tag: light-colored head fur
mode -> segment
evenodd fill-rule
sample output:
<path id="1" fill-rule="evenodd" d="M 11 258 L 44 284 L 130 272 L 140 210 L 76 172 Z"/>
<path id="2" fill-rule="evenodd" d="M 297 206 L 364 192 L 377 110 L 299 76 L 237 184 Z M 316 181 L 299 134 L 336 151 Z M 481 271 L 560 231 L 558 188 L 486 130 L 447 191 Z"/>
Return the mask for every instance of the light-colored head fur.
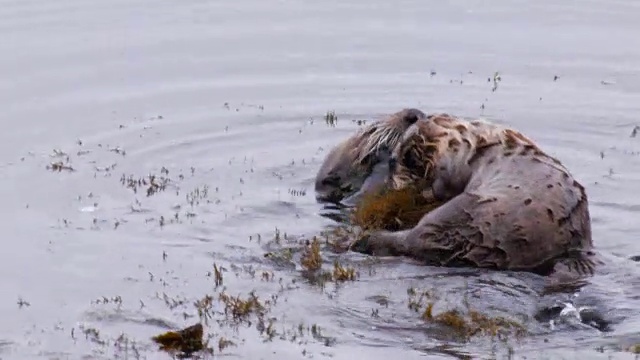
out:
<path id="1" fill-rule="evenodd" d="M 327 155 L 317 174 L 315 184 L 316 195 L 319 200 L 338 201 L 358 191 L 375 166 L 379 161 L 381 151 L 391 151 L 401 140 L 405 131 L 415 123 L 426 118 L 425 114 L 419 110 L 410 108 L 397 112 L 363 127 L 354 134 L 337 145 Z"/>
<path id="2" fill-rule="evenodd" d="M 543 157 L 556 166 L 562 167 L 558 161 L 544 153 L 533 141 L 517 131 L 504 126 L 482 120 L 468 121 L 446 114 L 435 114 L 427 117 L 427 121 L 418 122 L 410 127 L 393 150 L 391 160 L 392 184 L 394 188 L 398 189 L 410 186 L 426 187 L 431 186 L 438 177 L 446 177 L 449 182 L 455 182 L 449 186 L 464 187 L 470 179 L 472 171 L 470 166 L 489 149 L 498 149 L 501 156 L 508 156 L 515 153 L 521 154 L 528 153 L 534 156 Z"/>

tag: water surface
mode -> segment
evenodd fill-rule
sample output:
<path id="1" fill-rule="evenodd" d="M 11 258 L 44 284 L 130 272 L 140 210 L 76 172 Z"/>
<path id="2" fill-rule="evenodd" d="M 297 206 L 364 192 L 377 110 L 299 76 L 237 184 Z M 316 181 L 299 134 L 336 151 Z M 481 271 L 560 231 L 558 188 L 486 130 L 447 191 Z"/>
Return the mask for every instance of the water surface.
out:
<path id="1" fill-rule="evenodd" d="M 630 358 L 624 349 L 639 341 L 640 282 L 636 264 L 625 259 L 638 254 L 640 157 L 640 137 L 630 137 L 640 110 L 640 47 L 636 46 L 640 5 L 634 1 L 455 1 L 448 2 L 400 1 L 145 1 L 3 0 L 0 9 L 0 103 L 5 104 L 0 116 L 0 184 L 5 190 L 2 204 L 4 239 L 0 268 L 5 296 L 1 302 L 0 359 L 54 358 L 164 358 L 149 337 L 199 321 L 193 303 L 209 294 L 247 295 L 254 289 L 261 299 L 277 299 L 268 314 L 278 335 L 267 342 L 254 323 L 234 328 L 224 321 L 223 305 L 214 300 L 215 317 L 204 329 L 216 347 L 221 336 L 237 343 L 221 352 L 238 358 L 271 359 L 304 357 L 346 359 L 358 354 L 372 359 L 477 357 Z M 428 324 L 408 308 L 407 288 L 437 289 L 443 298 L 440 306 L 456 306 L 463 294 L 475 294 L 477 306 L 504 314 L 531 315 L 545 300 L 535 296 L 536 279 L 499 274 L 425 268 L 399 258 L 372 264 L 364 255 L 323 253 L 328 269 L 335 258 L 360 270 L 358 281 L 317 287 L 302 277 L 298 253 L 291 263 L 278 263 L 263 255 L 317 234 L 333 223 L 322 216 L 312 193 L 313 178 L 327 149 L 358 128 L 353 119 L 374 119 L 404 107 L 417 107 L 426 112 L 444 111 L 467 117 L 481 116 L 517 127 L 566 164 L 588 190 L 595 242 L 611 263 L 577 299 L 568 300 L 595 305 L 613 325 L 606 333 L 563 317 L 554 328 L 531 321 L 532 336 L 505 344 L 484 339 L 461 342 Z M 121 178 L 140 178 L 152 174 L 173 179 L 164 191 L 150 196 L 122 185 Z M 45 166 L 66 159 L 75 171 L 50 172 Z M 321 336 L 307 332 L 292 341 L 291 330 L 319 325 Z M 214 286 L 213 265 L 224 267 L 224 288 Z M 327 127 L 322 115 L 333 109 L 339 116 L 338 127 Z M 269 244 L 277 231 L 288 236 L 280 245 Z M 497 71 L 502 79 L 494 92 L 492 79 Z M 262 272 L 273 273 L 273 280 L 263 280 Z"/>

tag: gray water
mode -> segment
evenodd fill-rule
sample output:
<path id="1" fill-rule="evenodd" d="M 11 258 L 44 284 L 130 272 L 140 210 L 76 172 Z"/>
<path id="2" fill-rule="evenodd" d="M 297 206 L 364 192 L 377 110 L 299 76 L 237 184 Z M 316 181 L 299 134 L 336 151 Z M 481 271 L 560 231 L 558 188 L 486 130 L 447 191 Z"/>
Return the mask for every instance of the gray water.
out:
<path id="1" fill-rule="evenodd" d="M 352 358 L 503 358 L 634 358 L 626 349 L 640 341 L 640 271 L 628 257 L 640 254 L 639 233 L 640 136 L 631 137 L 634 126 L 640 125 L 640 3 L 634 0 L 524 1 L 293 1 L 1 0 L 0 9 L 0 123 L 0 175 L 3 240 L 0 263 L 2 281 L 0 359 L 166 358 L 149 337 L 199 321 L 193 302 L 212 294 L 214 318 L 204 326 L 218 355 L 249 359 Z M 438 307 L 454 306 L 464 294 L 474 294 L 477 306 L 504 314 L 532 315 L 545 301 L 532 292 L 537 279 L 490 273 L 427 268 L 399 258 L 372 263 L 365 255 L 323 253 L 327 269 L 335 258 L 359 270 L 357 281 L 317 286 L 302 276 L 299 255 L 284 264 L 265 257 L 265 252 L 282 250 L 293 239 L 308 239 L 333 224 L 313 198 L 313 178 L 327 149 L 357 129 L 354 119 L 374 119 L 406 106 L 502 122 L 521 130 L 561 160 L 588 189 L 595 244 L 610 263 L 576 301 L 593 304 L 612 325 L 605 333 L 567 318 L 556 318 L 556 327 L 531 321 L 532 336 L 499 344 L 482 338 L 458 342 L 408 308 L 407 288 L 437 289 L 443 298 Z M 227 324 L 218 293 L 246 297 L 253 289 L 260 299 L 278 298 L 266 316 L 275 319 L 273 340 L 256 329 L 256 318 L 236 328 Z M 153 174 L 173 179 L 164 191 L 151 195 L 122 186 L 121 176 L 138 178 Z M 287 336 L 299 326 L 320 326 L 322 335 Z M 46 165 L 66 160 L 75 171 L 50 171 Z M 334 109 L 340 118 L 336 127 L 326 126 L 323 115 Z M 223 286 L 215 287 L 213 264 L 223 267 Z M 218 351 L 220 337 L 237 344 Z M 497 90 L 492 92 L 494 72 L 502 76 Z M 273 244 L 275 229 L 288 239 Z"/>

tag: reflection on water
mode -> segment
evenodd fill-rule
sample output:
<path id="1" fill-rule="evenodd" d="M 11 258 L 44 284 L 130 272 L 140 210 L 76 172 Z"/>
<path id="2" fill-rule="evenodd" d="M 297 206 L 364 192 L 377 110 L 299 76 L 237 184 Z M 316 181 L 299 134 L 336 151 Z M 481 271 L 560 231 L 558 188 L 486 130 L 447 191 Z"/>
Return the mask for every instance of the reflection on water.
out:
<path id="1" fill-rule="evenodd" d="M 399 2 L 155 1 L 5 1 L 0 8 L 0 53 L 0 101 L 4 106 L 0 120 L 6 131 L 0 133 L 0 182 L 6 190 L 2 201 L 4 241 L 0 265 L 5 294 L 1 302 L 0 353 L 1 358 L 162 358 L 149 338 L 167 329 L 186 327 L 202 319 L 195 303 L 212 296 L 205 329 L 216 351 L 242 358 L 351 358 L 356 354 L 373 359 L 393 357 L 414 358 L 567 357 L 626 358 L 628 348 L 638 342 L 640 287 L 637 264 L 626 259 L 640 253 L 636 242 L 640 141 L 632 135 L 640 105 L 640 51 L 635 46 L 640 9 L 635 1 L 566 3 L 456 1 L 445 4 L 405 0 Z M 338 209 L 325 209 L 313 199 L 313 178 L 327 150 L 358 127 L 356 120 L 373 119 L 404 107 L 488 118 L 517 127 L 563 161 L 588 189 L 595 242 L 609 263 L 581 292 L 541 296 L 542 280 L 532 275 L 425 267 L 405 259 L 372 259 L 359 254 L 322 251 L 325 269 L 331 270 L 335 260 L 358 271 L 358 281 L 312 284 L 302 275 L 300 261 L 303 244 L 340 220 Z M 433 314 L 470 307 L 482 313 L 512 318 L 524 324 L 531 334 L 521 340 L 457 339 L 448 328 L 422 319 L 426 298 L 418 312 L 411 308 L 412 293 L 432 292 Z M 263 318 L 253 314 L 239 325 L 229 319 L 219 294 L 246 298 L 252 290 L 270 308 Z M 333 109 L 338 116 L 337 127 L 327 127 L 322 116 Z M 580 321 L 566 304 L 591 311 Z M 58 162 L 66 167 L 57 173 L 46 169 L 47 165 Z M 494 92 L 492 79 L 497 71 L 502 79 Z M 215 267 L 223 276 L 222 284 L 216 284 Z M 220 351 L 220 339 L 234 342 Z"/>

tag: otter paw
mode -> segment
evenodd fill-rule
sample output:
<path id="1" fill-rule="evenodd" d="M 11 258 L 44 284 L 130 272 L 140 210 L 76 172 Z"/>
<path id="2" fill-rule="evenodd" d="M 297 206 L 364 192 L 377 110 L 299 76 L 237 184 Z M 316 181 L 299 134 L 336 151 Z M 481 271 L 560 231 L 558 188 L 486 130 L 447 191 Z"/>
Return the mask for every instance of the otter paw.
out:
<path id="1" fill-rule="evenodd" d="M 374 232 L 362 234 L 356 241 L 355 239 L 350 248 L 352 251 L 375 256 L 387 256 L 400 255 L 395 247 L 396 243 L 392 233 L 385 231 L 372 231 Z"/>
<path id="2" fill-rule="evenodd" d="M 354 241 L 350 246 L 350 250 L 355 252 L 367 254 L 371 254 L 372 252 L 370 240 L 372 235 L 368 234 L 364 234 Z"/>

